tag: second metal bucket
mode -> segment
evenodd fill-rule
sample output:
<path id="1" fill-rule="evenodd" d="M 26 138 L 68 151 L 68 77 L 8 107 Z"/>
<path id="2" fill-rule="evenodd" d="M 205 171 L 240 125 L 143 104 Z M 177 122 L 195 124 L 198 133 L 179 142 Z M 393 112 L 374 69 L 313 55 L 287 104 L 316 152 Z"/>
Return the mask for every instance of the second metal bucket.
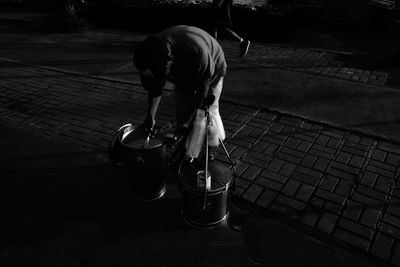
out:
<path id="1" fill-rule="evenodd" d="M 211 187 L 206 194 L 204 188 L 198 188 L 197 177 L 198 173 L 204 169 L 205 162 L 197 162 L 186 166 L 181 170 L 180 177 L 182 189 L 182 214 L 184 221 L 193 227 L 207 229 L 214 228 L 226 220 L 229 214 L 228 205 L 229 188 L 232 177 L 231 171 L 221 163 L 214 161 L 209 162 L 208 170 L 211 175 Z"/>

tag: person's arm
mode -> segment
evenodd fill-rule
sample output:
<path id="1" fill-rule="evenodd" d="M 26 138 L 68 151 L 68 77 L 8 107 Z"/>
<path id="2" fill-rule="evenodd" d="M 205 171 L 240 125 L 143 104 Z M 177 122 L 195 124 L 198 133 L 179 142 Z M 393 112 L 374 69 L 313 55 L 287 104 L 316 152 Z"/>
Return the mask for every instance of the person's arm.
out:
<path id="1" fill-rule="evenodd" d="M 150 132 L 154 126 L 155 124 L 155 119 L 159 104 L 161 100 L 161 96 L 157 96 L 153 97 L 149 92 L 148 101 L 148 110 L 146 118 L 143 124 L 144 124 L 145 130 L 146 132 Z"/>
<path id="2" fill-rule="evenodd" d="M 159 104 L 161 100 L 162 90 L 166 82 L 162 81 L 158 81 L 158 82 L 153 79 L 148 78 L 141 75 L 141 82 L 147 92 L 148 90 L 148 102 L 147 115 L 145 120 L 143 124 L 145 128 L 146 132 L 150 132 L 154 126 L 155 124 L 155 119 L 159 105 Z"/>
<path id="3" fill-rule="evenodd" d="M 190 124 L 195 117 L 198 109 L 204 109 L 204 103 L 206 98 L 207 98 L 209 92 L 210 80 L 206 79 L 196 84 L 198 85 L 197 86 L 198 90 L 197 89 L 194 95 L 193 108 L 193 113 L 183 125 L 185 126 L 183 127 L 190 127 Z"/>
<path id="4" fill-rule="evenodd" d="M 196 110 L 203 107 L 204 101 L 208 95 L 209 94 L 210 80 L 211 79 L 207 78 L 199 82 L 198 88 L 199 88 L 196 92 L 194 96 L 194 102 L 195 110 Z"/>

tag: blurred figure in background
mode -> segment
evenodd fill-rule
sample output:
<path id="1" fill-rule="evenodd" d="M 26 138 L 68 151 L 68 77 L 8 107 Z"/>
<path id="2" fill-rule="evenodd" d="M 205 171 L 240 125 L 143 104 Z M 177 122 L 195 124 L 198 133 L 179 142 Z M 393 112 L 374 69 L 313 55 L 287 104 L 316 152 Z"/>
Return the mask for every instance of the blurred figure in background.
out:
<path id="1" fill-rule="evenodd" d="M 213 0 L 211 5 L 212 11 L 212 16 L 213 30 L 212 34 L 216 40 L 218 37 L 218 33 L 225 33 L 231 38 L 239 42 L 240 56 L 242 57 L 246 55 L 248 51 L 250 45 L 250 41 L 241 37 L 235 32 L 232 30 L 233 24 L 231 18 L 231 8 L 233 5 L 233 0 Z"/>

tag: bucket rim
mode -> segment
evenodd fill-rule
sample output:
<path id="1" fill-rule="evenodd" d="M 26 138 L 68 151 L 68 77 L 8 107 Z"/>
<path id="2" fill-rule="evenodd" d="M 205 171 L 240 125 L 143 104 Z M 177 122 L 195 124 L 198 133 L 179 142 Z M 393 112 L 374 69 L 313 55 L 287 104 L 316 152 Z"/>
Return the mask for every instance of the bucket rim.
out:
<path id="1" fill-rule="evenodd" d="M 123 147 L 135 150 L 150 150 L 155 149 L 161 147 L 165 145 L 165 141 L 158 144 L 153 145 L 148 147 L 141 147 L 136 148 L 129 145 L 124 142 L 124 139 L 130 135 L 132 133 L 137 130 L 142 126 L 140 125 L 136 127 L 133 124 L 129 123 L 120 127 L 119 132 L 118 138 L 120 142 Z"/>

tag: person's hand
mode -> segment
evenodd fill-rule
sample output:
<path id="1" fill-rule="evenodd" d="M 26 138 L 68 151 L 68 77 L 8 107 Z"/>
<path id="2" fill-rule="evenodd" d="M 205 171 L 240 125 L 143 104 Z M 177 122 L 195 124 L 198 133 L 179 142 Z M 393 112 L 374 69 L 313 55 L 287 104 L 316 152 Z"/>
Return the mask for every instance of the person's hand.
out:
<path id="1" fill-rule="evenodd" d="M 148 135 L 150 134 L 153 129 L 154 125 L 155 125 L 155 121 L 151 116 L 147 116 L 145 120 L 142 125 L 143 125 L 145 133 Z"/>

